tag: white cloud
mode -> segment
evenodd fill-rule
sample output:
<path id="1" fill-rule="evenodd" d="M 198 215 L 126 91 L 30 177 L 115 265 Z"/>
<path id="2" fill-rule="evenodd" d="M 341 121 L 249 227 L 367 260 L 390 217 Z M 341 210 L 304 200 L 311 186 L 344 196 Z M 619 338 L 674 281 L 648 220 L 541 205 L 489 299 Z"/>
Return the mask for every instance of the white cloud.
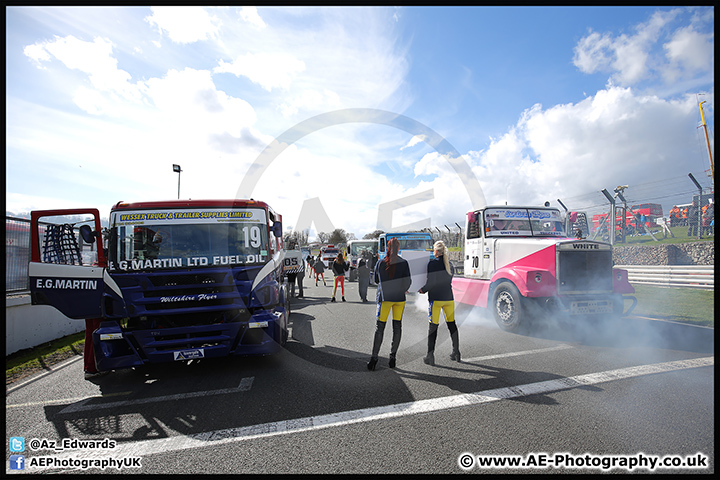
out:
<path id="1" fill-rule="evenodd" d="M 653 14 L 649 20 L 636 26 L 632 35 L 622 34 L 615 36 L 610 33 L 600 33 L 592 31 L 578 42 L 574 50 L 573 62 L 579 70 L 585 73 L 609 73 L 611 83 L 623 86 L 630 86 L 659 75 L 668 83 L 694 75 L 712 71 L 714 58 L 713 34 L 699 34 L 692 24 L 674 27 L 682 18 L 683 9 L 674 9 L 669 11 L 659 11 Z M 691 22 L 706 22 L 708 19 L 692 18 Z"/>
<path id="2" fill-rule="evenodd" d="M 665 73 L 669 81 L 675 81 L 680 77 L 692 75 L 699 72 L 712 71 L 714 62 L 714 36 L 712 33 L 704 34 L 695 31 L 692 25 L 691 25 L 676 31 L 671 40 L 663 45 L 670 65 Z"/>
<path id="3" fill-rule="evenodd" d="M 95 114 L 102 112 L 107 108 L 107 104 L 98 92 L 111 92 L 127 99 L 137 101 L 140 95 L 138 86 L 130 84 L 131 76 L 125 71 L 117 68 L 117 59 L 113 57 L 113 43 L 108 39 L 97 37 L 91 42 L 83 41 L 70 35 L 62 38 L 56 37 L 54 41 L 46 42 L 29 46 L 24 49 L 24 54 L 37 62 L 49 62 L 54 57 L 64 64 L 67 68 L 85 73 L 96 92 L 91 94 L 88 88 L 81 85 L 75 95 L 77 104 L 87 112 Z"/>
<path id="4" fill-rule="evenodd" d="M 613 40 L 609 34 L 602 35 L 596 32 L 590 32 L 587 36 L 582 38 L 574 49 L 575 56 L 573 62 L 582 72 L 590 74 L 599 71 L 604 71 L 612 64 L 612 58 Z"/>
<path id="5" fill-rule="evenodd" d="M 245 6 L 241 8 L 240 15 L 242 19 L 255 27 L 259 29 L 264 28 L 267 26 L 258 13 L 256 7 Z"/>
<path id="6" fill-rule="evenodd" d="M 202 7 L 174 6 L 176 7 L 151 7 L 152 14 L 145 19 L 149 24 L 157 26 L 161 33 L 166 32 L 170 39 L 174 42 L 181 44 L 186 44 L 213 38 L 217 35 L 220 25 L 218 18 L 210 14 Z"/>
<path id="7" fill-rule="evenodd" d="M 416 135 L 411 138 L 411 139 L 405 146 L 401 147 L 401 151 L 402 150 L 413 147 L 414 146 L 421 142 L 424 142 L 426 139 L 424 135 Z"/>
<path id="8" fill-rule="evenodd" d="M 316 111 L 330 111 L 338 109 L 343 106 L 339 95 L 333 91 L 326 89 L 322 91 L 310 90 L 305 90 L 300 94 L 287 99 L 278 107 L 281 112 L 286 118 L 292 116 L 303 110 Z"/>
<path id="9" fill-rule="evenodd" d="M 23 52 L 26 56 L 33 60 L 39 68 L 43 68 L 41 62 L 44 61 L 48 61 L 51 59 L 50 55 L 45 48 L 43 44 L 35 44 L 24 47 Z"/>
<path id="10" fill-rule="evenodd" d="M 214 73 L 226 72 L 245 77 L 273 95 L 266 105 L 263 120 L 279 113 L 284 121 L 287 117 L 306 116 L 338 108 L 358 107 L 365 108 L 382 106 L 387 109 L 405 108 L 408 97 L 403 93 L 404 78 L 409 68 L 404 46 L 398 44 L 390 11 L 386 9 L 352 8 L 333 8 L 313 9 L 293 8 L 279 15 L 277 9 L 268 9 L 262 30 L 246 27 L 244 22 L 236 28 L 223 29 L 223 57 L 219 59 Z"/>
<path id="11" fill-rule="evenodd" d="M 165 46 L 160 63 L 154 57 L 159 41 L 145 37 L 145 43 L 117 46 L 102 35 L 88 42 L 73 35 L 27 46 L 24 54 L 42 68 L 57 60 L 53 75 L 65 75 L 64 99 L 73 98 L 78 109 L 69 111 L 52 108 L 35 109 L 13 102 L 15 124 L 8 134 L 8 148 L 13 148 L 16 163 L 26 156 L 33 167 L 57 176 L 56 187 L 85 197 L 90 190 L 97 202 L 106 202 L 106 208 L 119 200 L 158 200 L 176 197 L 178 176 L 170 171 L 173 163 L 182 165 L 181 196 L 196 198 L 234 197 L 249 164 L 273 138 L 257 126 L 258 112 L 246 99 L 252 97 L 216 76 L 223 70 L 248 77 L 273 94 L 270 101 L 253 101 L 262 108 L 266 131 L 277 134 L 277 116 L 322 112 L 352 106 L 376 105 L 396 96 L 408 64 L 394 44 L 392 32 L 382 30 L 367 31 L 367 25 L 377 20 L 369 10 L 361 9 L 346 15 L 346 10 L 319 11 L 320 22 L 308 28 L 306 22 L 265 24 L 263 29 L 223 29 L 223 36 L 205 47 L 208 58 L 217 58 L 217 70 L 190 67 L 178 44 L 209 38 L 221 32 L 220 26 L 229 22 L 226 10 L 212 12 L 223 22 L 201 10 L 192 11 L 193 21 L 188 20 L 188 9 L 155 9 L 145 20 L 175 42 Z M 346 179 L 348 193 L 356 180 L 371 185 L 359 206 L 356 193 L 327 202 L 335 217 L 341 220 L 343 212 L 357 207 L 366 213 L 360 215 L 370 232 L 374 229 L 380 192 L 403 192 L 403 188 L 372 171 L 371 166 L 381 160 L 369 145 L 359 144 L 354 137 L 332 138 L 313 146 L 312 154 L 301 155 L 286 151 L 285 156 L 299 155 L 291 165 L 304 175 L 303 190 L 287 191 L 287 206 L 278 205 L 290 214 L 301 205 L 296 194 L 311 198 L 323 190 L 323 184 L 312 184 L 312 178 L 324 171 L 343 172 L 335 167 L 332 151 L 355 151 Z M 135 55 L 133 61 L 162 66 L 158 73 L 133 80 L 128 71 L 141 73 L 148 70 L 128 62 L 127 52 Z M 268 199 L 278 197 L 277 180 L 292 170 L 286 167 L 280 177 L 269 175 Z M 225 57 L 242 60 L 223 64 L 215 47 L 235 54 Z M 243 11 L 246 21 L 254 21 L 251 10 Z M 357 31 L 362 31 L 363 42 L 356 42 Z M 177 70 L 165 65 L 181 65 Z M 220 89 L 215 80 L 225 83 Z M 70 71 L 83 74 L 69 76 Z"/>
<path id="12" fill-rule="evenodd" d="M 575 104 L 559 105 L 543 110 L 540 104 L 526 110 L 514 128 L 491 144 L 484 152 L 468 154 L 489 203 L 504 203 L 506 197 L 514 204 L 540 204 L 546 200 L 553 202 L 556 198 L 569 197 L 613 187 L 619 184 L 632 184 L 628 194 L 632 194 L 632 185 L 687 174 L 688 166 L 684 160 L 698 153 L 685 150 L 693 142 L 697 107 L 694 97 L 689 95 L 681 100 L 673 101 L 651 96 L 635 95 L 630 88 L 610 87 Z"/>
<path id="13" fill-rule="evenodd" d="M 219 66 L 212 70 L 216 73 L 231 73 L 237 76 L 244 76 L 260 86 L 269 92 L 274 88 L 288 89 L 293 79 L 305 69 L 305 63 L 289 54 L 283 53 L 248 53 L 238 57 L 231 63 L 224 62 L 221 58 Z"/>

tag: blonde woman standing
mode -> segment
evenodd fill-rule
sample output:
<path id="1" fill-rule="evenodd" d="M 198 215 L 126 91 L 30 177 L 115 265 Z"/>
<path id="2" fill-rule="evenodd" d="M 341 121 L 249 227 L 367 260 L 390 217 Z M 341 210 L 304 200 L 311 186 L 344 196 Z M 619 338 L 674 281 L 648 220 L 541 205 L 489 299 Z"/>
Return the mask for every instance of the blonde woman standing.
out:
<path id="1" fill-rule="evenodd" d="M 440 315 L 441 310 L 444 314 L 447 326 L 451 336 L 452 346 L 451 360 L 460 362 L 458 331 L 454 316 L 454 298 L 452 290 L 452 278 L 455 271 L 449 262 L 447 246 L 441 241 L 437 241 L 434 245 L 434 258 L 428 263 L 427 276 L 427 282 L 418 292 L 422 294 L 428 293 L 429 306 L 428 311 L 429 324 L 428 339 L 428 352 L 424 360 L 425 364 L 434 365 L 434 352 Z"/>

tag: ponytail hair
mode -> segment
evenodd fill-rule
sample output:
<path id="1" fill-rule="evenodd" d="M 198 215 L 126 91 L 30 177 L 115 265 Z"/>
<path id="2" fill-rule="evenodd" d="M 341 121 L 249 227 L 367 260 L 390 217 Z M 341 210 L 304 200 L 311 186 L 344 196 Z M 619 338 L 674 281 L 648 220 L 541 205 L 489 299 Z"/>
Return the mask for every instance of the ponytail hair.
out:
<path id="1" fill-rule="evenodd" d="M 438 250 L 443 258 L 443 261 L 445 269 L 449 275 L 452 275 L 451 269 L 449 263 L 448 250 L 446 246 L 443 241 L 440 240 L 434 243 L 434 250 Z"/>
<path id="2" fill-rule="evenodd" d="M 388 241 L 386 246 L 387 252 L 386 258 L 382 261 L 386 263 L 385 267 L 389 274 L 390 278 L 394 278 L 395 269 L 395 265 L 397 262 L 399 247 L 399 241 L 393 237 Z"/>

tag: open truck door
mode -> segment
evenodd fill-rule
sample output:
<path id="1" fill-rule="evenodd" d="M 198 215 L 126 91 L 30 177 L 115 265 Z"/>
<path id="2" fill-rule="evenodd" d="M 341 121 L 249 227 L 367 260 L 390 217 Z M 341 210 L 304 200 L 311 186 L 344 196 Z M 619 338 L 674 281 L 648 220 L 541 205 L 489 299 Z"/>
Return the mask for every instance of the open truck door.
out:
<path id="1" fill-rule="evenodd" d="M 98 209 L 64 209 L 35 211 L 31 212 L 31 260 L 29 266 L 29 282 L 32 305 L 52 305 L 67 317 L 77 319 L 104 317 L 103 299 L 105 295 L 122 297 L 120 289 L 107 273 L 99 213 Z M 94 219 L 71 224 L 64 224 L 41 222 L 41 218 L 71 215 L 92 215 Z M 87 252 L 81 250 L 82 241 L 92 249 Z M 76 224 L 82 224 L 77 230 Z"/>

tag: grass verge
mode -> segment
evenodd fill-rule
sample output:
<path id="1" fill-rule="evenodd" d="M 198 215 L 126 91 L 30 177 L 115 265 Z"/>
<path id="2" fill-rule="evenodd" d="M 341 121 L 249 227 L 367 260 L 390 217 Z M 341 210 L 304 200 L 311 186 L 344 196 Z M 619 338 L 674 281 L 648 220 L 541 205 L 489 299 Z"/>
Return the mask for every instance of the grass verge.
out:
<path id="1" fill-rule="evenodd" d="M 670 229 L 674 237 L 668 234 L 664 235 L 663 230 L 658 228 L 652 228 L 651 230 L 657 241 L 653 240 L 651 236 L 643 232 L 640 234 L 626 237 L 626 243 L 620 243 L 619 232 L 614 246 L 619 247 L 625 245 L 649 245 L 672 244 L 677 244 L 702 241 L 714 241 L 714 234 L 703 236 L 699 240 L 696 236 L 690 237 L 687 235 L 688 231 L 688 227 L 671 227 Z M 595 239 L 598 241 L 603 241 L 599 236 Z"/>
<path id="2" fill-rule="evenodd" d="M 665 320 L 687 323 L 702 326 L 714 327 L 714 291 L 688 288 L 659 287 L 647 285 L 634 284 L 635 293 L 638 303 L 632 314 L 636 315 Z"/>
<path id="3" fill-rule="evenodd" d="M 44 370 L 48 370 L 54 365 L 76 355 L 83 355 L 85 339 L 84 332 L 79 332 L 29 349 L 25 349 L 14 353 L 6 357 L 6 385 L 16 382 L 21 379 Z"/>

